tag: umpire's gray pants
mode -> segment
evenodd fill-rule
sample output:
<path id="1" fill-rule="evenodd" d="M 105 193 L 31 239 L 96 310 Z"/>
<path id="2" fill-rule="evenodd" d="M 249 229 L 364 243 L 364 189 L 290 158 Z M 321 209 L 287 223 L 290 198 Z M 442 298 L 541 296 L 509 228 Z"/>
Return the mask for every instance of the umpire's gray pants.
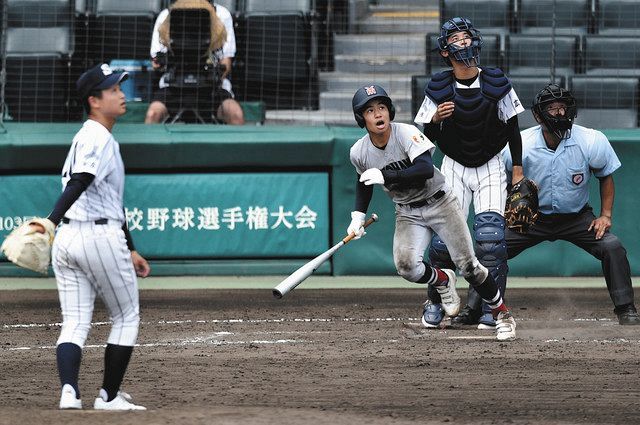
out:
<path id="1" fill-rule="evenodd" d="M 407 205 L 396 205 L 396 223 L 393 247 L 394 261 L 398 274 L 409 281 L 416 282 L 425 274 L 424 254 L 430 243 L 434 232 L 438 234 L 445 243 L 452 259 L 457 268 L 471 285 L 479 285 L 487 278 L 488 270 L 480 264 L 474 253 L 472 241 L 467 224 L 456 198 L 451 192 L 447 192 L 444 196 L 432 204 L 417 208 L 413 208 Z"/>
<path id="2" fill-rule="evenodd" d="M 506 234 L 508 257 L 513 258 L 526 249 L 545 241 L 564 240 L 570 242 L 583 249 L 601 261 L 603 273 L 610 296 L 615 306 L 620 306 L 634 302 L 634 294 L 632 286 L 630 268 L 626 251 L 618 237 L 607 231 L 600 240 L 595 240 L 595 230 L 588 231 L 590 224 L 595 218 L 591 207 L 587 205 L 579 213 L 571 214 L 562 214 L 540 215 L 535 225 L 531 226 L 528 234 L 522 235 L 507 229 Z"/>

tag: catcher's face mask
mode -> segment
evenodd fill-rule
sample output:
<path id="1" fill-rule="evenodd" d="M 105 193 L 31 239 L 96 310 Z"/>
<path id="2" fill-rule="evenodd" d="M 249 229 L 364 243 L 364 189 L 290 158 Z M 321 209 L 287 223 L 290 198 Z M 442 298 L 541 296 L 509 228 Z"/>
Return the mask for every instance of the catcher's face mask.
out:
<path id="1" fill-rule="evenodd" d="M 480 62 L 480 52 L 483 42 L 479 31 L 474 28 L 470 20 L 466 18 L 456 17 L 444 23 L 441 29 L 440 37 L 437 40 L 439 51 L 448 51 L 449 57 L 443 59 L 450 65 L 447 61 L 451 56 L 457 61 L 464 63 L 468 67 L 478 66 Z"/>
<path id="2" fill-rule="evenodd" d="M 576 101 L 571 92 L 555 84 L 550 84 L 538 93 L 536 96 L 532 110 L 534 114 L 542 121 L 542 125 L 559 140 L 563 140 L 571 137 L 571 130 L 574 120 L 577 115 L 577 110 Z"/>

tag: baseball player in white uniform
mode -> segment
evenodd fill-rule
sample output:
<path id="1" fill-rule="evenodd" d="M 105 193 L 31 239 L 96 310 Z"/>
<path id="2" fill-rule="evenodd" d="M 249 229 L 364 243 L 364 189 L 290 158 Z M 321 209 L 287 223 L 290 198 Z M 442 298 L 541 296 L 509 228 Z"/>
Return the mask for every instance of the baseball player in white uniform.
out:
<path id="1" fill-rule="evenodd" d="M 106 346 L 103 384 L 94 403 L 94 410 L 146 410 L 143 406 L 134 404 L 130 396 L 119 390 L 137 338 L 139 325 L 139 300 L 136 274 L 144 278 L 151 272 L 148 263 L 135 249 L 125 221 L 123 198 L 125 173 L 118 143 L 111 133 L 117 117 L 126 112 L 125 97 L 118 84 L 128 77 L 126 73 L 113 73 L 106 63 L 90 69 L 80 76 L 76 84 L 89 118 L 74 138 L 62 170 L 62 193 L 49 217 L 54 224 L 62 223 L 55 236 L 52 251 L 52 263 L 56 278 L 63 319 L 62 328 L 57 343 L 57 362 L 62 388 L 59 409 L 82 409 L 78 379 L 82 350 L 90 329 L 95 297 L 100 296 L 107 308 L 113 324 Z"/>
<path id="2" fill-rule="evenodd" d="M 399 274 L 409 281 L 434 286 L 442 300 L 442 307 L 446 315 L 455 317 L 460 307 L 460 301 L 455 290 L 455 273 L 451 270 L 435 268 L 424 262 L 424 253 L 435 231 L 446 242 L 454 264 L 490 307 L 496 320 L 497 340 L 515 340 L 515 321 L 504 303 L 493 277 L 475 256 L 470 235 L 465 218 L 454 195 L 448 187 L 442 174 L 433 164 L 431 155 L 436 147 L 418 129 L 410 125 L 392 122 L 395 112 L 393 104 L 383 87 L 373 84 L 358 89 L 353 97 L 352 104 L 356 122 L 367 129 L 367 134 L 353 145 L 350 151 L 350 159 L 358 174 L 355 206 L 347 233 L 355 233 L 357 239 L 364 234 L 364 220 L 373 192 L 373 184 L 380 184 L 396 205 L 396 225 L 393 244 L 394 263 Z"/>
<path id="3" fill-rule="evenodd" d="M 456 17 L 443 23 L 437 46 L 444 60 L 453 69 L 435 74 L 425 88 L 425 98 L 415 119 L 416 124 L 425 124 L 425 133 L 430 140 L 434 140 L 445 155 L 441 169 L 449 186 L 460 203 L 464 217 L 468 215 L 471 202 L 474 208 L 474 234 L 476 255 L 482 264 L 489 269 L 504 296 L 508 269 L 505 236 L 504 212 L 507 195 L 507 176 L 500 152 L 507 142 L 514 159 L 513 184 L 523 179 L 521 156 L 522 146 L 517 117 L 524 110 L 508 79 L 499 68 L 478 67 L 483 38 L 468 19 Z M 478 324 L 478 329 L 493 329 L 495 323 L 489 307 L 480 308 L 478 296 L 471 287 L 467 304 L 452 322 L 460 324 Z M 433 264 L 443 267 L 453 267 L 446 245 L 438 233 L 433 239 L 429 255 Z M 425 319 L 430 326 L 438 326 L 443 317 L 437 292 L 429 291 L 430 302 Z"/>

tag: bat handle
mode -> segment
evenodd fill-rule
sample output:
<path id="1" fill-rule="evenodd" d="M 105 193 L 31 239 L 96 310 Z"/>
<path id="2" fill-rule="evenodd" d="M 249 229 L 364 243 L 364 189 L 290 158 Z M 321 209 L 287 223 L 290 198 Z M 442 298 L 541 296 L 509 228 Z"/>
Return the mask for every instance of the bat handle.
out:
<path id="1" fill-rule="evenodd" d="M 367 219 L 363 225 L 364 228 L 366 228 L 370 225 L 376 221 L 378 221 L 378 217 L 379 218 L 377 214 L 373 213 L 369 219 Z M 346 244 L 350 241 L 355 237 L 355 233 L 351 233 L 343 239 L 342 242 Z"/>

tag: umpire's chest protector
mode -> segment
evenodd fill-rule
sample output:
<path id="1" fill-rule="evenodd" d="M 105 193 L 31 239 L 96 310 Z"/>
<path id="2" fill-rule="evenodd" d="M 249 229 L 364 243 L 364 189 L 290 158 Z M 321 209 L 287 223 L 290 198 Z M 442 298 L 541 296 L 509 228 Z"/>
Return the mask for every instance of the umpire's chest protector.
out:
<path id="1" fill-rule="evenodd" d="M 462 89 L 457 89 L 452 69 L 435 74 L 425 88 L 425 94 L 437 105 L 447 101 L 453 101 L 455 105 L 453 116 L 443 121 L 440 136 L 436 141 L 443 153 L 460 163 L 468 167 L 476 167 L 485 163 L 491 158 L 501 151 L 508 141 L 507 125 L 498 118 L 498 102 L 511 91 L 511 85 L 508 79 L 500 69 L 494 68 L 482 68 L 480 75 L 480 88 Z"/>

